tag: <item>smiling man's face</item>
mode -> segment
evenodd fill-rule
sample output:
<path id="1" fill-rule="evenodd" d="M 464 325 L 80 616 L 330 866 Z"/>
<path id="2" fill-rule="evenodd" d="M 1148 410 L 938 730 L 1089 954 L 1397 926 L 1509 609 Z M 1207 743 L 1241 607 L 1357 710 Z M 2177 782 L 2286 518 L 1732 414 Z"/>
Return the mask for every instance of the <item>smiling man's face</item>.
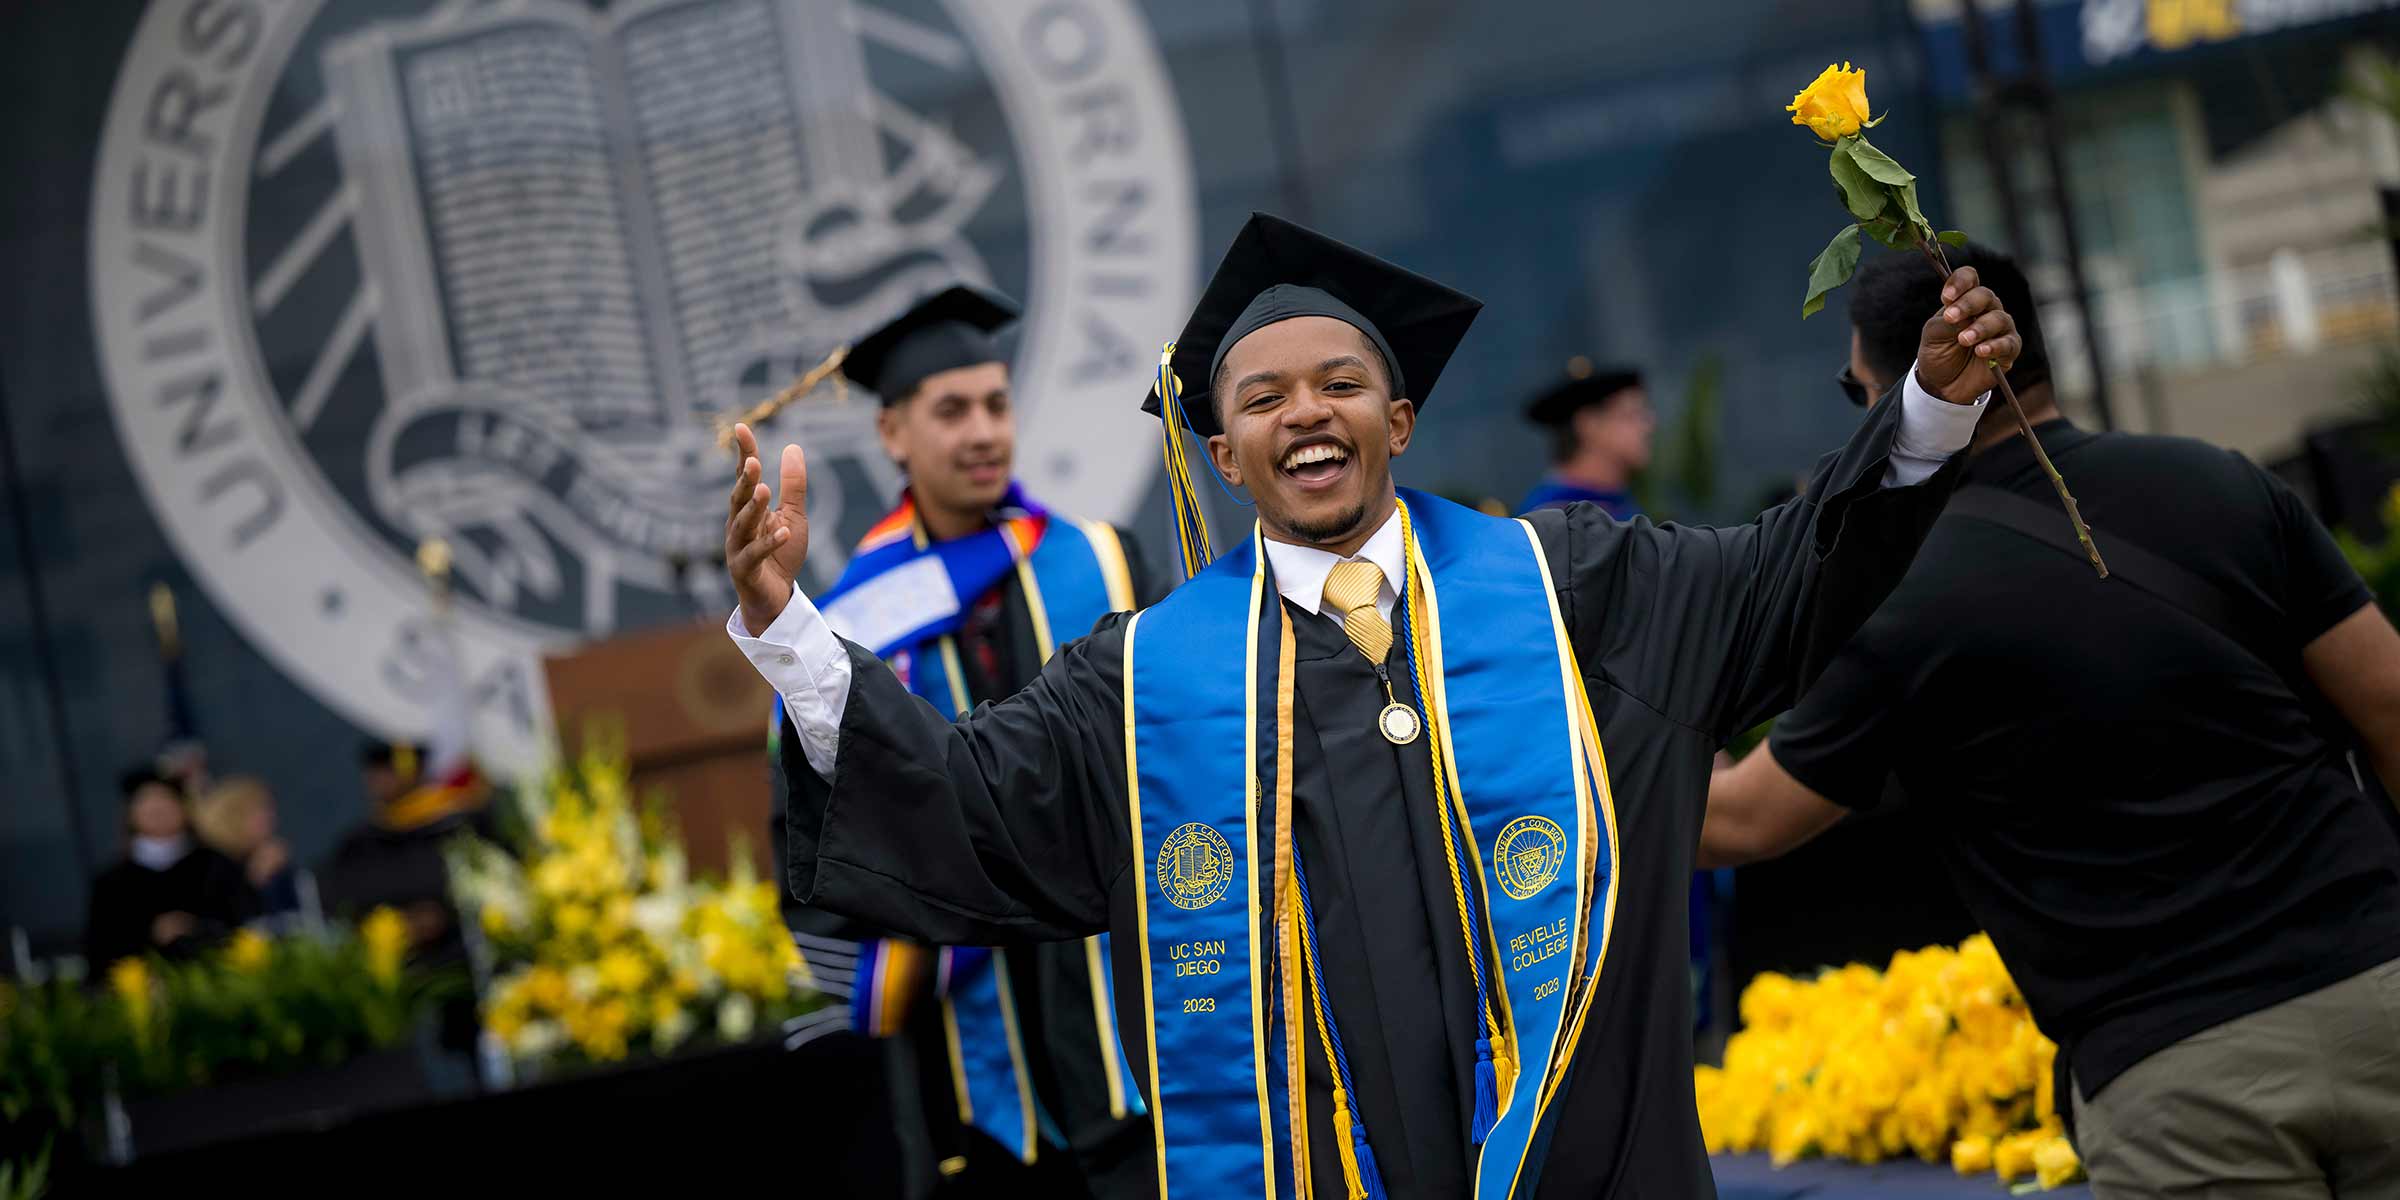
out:
<path id="1" fill-rule="evenodd" d="M 1362 331 L 1336 318 L 1306 315 L 1264 326 L 1236 342 L 1223 360 L 1212 396 L 1224 433 L 1207 439 L 1213 461 L 1230 484 L 1250 488 L 1266 536 L 1346 555 L 1355 551 L 1392 511 L 1394 496 L 1390 460 L 1405 451 L 1413 432 L 1414 404 L 1392 396 L 1389 369 Z"/>

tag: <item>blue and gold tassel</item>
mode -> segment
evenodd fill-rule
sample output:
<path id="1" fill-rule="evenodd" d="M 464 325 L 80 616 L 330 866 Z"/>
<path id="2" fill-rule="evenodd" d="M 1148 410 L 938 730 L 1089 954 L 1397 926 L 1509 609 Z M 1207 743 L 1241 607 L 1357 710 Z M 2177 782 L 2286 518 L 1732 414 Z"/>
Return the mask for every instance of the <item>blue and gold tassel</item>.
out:
<path id="1" fill-rule="evenodd" d="M 1180 384 L 1171 367 L 1176 344 L 1170 341 L 1162 348 L 1156 390 L 1161 402 L 1159 410 L 1164 427 L 1162 449 L 1186 579 L 1196 575 L 1214 559 L 1202 506 L 1194 484 L 1186 438 L 1187 424 L 1181 399 Z"/>

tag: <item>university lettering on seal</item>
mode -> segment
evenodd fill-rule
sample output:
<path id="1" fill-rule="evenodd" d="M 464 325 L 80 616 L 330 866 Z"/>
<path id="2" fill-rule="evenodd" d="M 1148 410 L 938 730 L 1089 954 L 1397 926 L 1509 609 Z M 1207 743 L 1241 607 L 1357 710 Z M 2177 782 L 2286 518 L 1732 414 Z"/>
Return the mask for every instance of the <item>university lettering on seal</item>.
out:
<path id="1" fill-rule="evenodd" d="M 1198 221 L 1185 134 L 1161 56 L 1132 0 L 956 0 L 906 13 L 862 0 L 654 0 L 500 5 L 452 0 L 153 0 L 121 60 L 99 146 L 90 213 L 91 318 L 108 401 L 138 484 L 178 555 L 254 648 L 351 722 L 393 736 L 421 735 L 446 697 L 427 680 L 468 679 L 478 754 L 500 771 L 539 768 L 549 737 L 542 659 L 589 638 L 731 604 L 713 570 L 728 463 L 714 445 L 713 419 L 751 404 L 934 285 L 1021 269 L 1027 318 L 1015 364 L 1023 411 L 1019 474 L 1053 506 L 1120 521 L 1139 503 L 1153 464 L 1121 450 L 1144 420 L 1124 398 L 1148 381 L 1160 331 L 1179 327 L 1194 287 Z M 811 448 L 813 523 L 861 529 L 887 506 L 898 481 L 873 439 L 873 405 L 826 390 L 761 433 Z M 455 620 L 434 638 L 412 553 L 430 536 L 454 548 Z M 848 539 L 826 537 L 809 567 L 822 583 L 838 572 Z"/>

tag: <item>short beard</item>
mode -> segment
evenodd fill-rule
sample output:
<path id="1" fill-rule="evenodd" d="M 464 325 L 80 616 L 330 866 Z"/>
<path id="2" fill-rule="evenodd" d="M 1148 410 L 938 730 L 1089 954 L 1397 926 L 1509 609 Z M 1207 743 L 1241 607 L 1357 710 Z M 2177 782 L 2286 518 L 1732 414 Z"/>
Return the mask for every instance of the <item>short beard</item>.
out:
<path id="1" fill-rule="evenodd" d="M 1321 544 L 1338 541 L 1353 532 L 1364 521 L 1368 507 L 1363 503 L 1329 521 L 1315 525 L 1294 521 L 1286 526 L 1291 534 L 1308 543 Z"/>

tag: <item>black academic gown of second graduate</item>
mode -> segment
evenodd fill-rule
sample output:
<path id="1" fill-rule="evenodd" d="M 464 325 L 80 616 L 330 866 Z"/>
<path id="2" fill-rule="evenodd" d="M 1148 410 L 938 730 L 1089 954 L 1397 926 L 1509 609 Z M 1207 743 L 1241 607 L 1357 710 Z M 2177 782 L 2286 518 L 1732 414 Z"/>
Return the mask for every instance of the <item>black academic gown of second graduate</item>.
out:
<path id="1" fill-rule="evenodd" d="M 1952 486 L 1956 463 L 1920 486 L 1881 488 L 1902 406 L 1896 395 L 1820 466 L 1805 496 L 1739 528 L 1658 527 L 1581 505 L 1529 514 L 1605 747 L 1620 841 L 1614 929 L 1579 1047 L 1543 1123 L 1516 1194 L 1549 1198 L 1713 1196 L 1693 1098 L 1686 898 L 1714 752 L 1734 733 L 1783 708 L 1898 581 Z M 1113 932 L 1119 1027 L 1138 1079 L 1150 1079 L 1136 904 L 1147 873 L 1134 871 L 1125 790 L 1124 616 L 1110 617 L 1085 641 L 1062 648 L 1027 690 L 953 724 L 904 690 L 882 664 L 855 645 L 831 784 L 809 766 L 788 723 L 783 736 L 789 883 L 809 902 L 940 943 L 1003 944 Z M 1450 1199 L 1470 1194 L 1476 994 L 1452 904 L 1425 739 L 1397 747 L 1376 732 L 1382 685 L 1334 622 L 1285 604 L 1294 627 L 1293 830 L 1308 867 L 1323 973 L 1388 1196 Z M 1332 1080 L 1316 1055 L 1308 1058 L 1310 1112 L 1330 1113 Z M 1317 1164 L 1338 1161 L 1330 1122 L 1312 1121 L 1308 1138 Z M 1317 1197 L 1342 1197 L 1342 1175 L 1322 1165 L 1311 1174 Z M 1387 665 L 1403 703 L 1415 703 L 1397 644 Z"/>
<path id="2" fill-rule="evenodd" d="M 1015 946 L 1007 951 L 1028 1080 L 1045 1119 L 1037 1132 L 1044 1156 L 1064 1150 L 1074 1169 L 1064 1173 L 1049 1163 L 1033 1175 L 1016 1170 L 1010 1149 L 984 1137 L 958 1115 L 958 1064 L 931 979 L 936 944 L 985 945 L 979 942 L 937 943 L 910 927 L 845 916 L 821 907 L 787 905 L 787 919 L 802 932 L 865 942 L 899 936 L 921 942 L 894 956 L 920 973 L 904 985 L 919 994 L 894 997 L 902 1022 L 894 1034 L 910 1043 L 916 1096 L 931 1157 L 951 1172 L 941 1193 L 1004 1194 L 1029 1186 L 1048 1187 L 1078 1175 L 1091 1196 L 1108 1200 L 1145 1194 L 1150 1141 L 1145 1113 L 1112 1101 L 1110 1082 L 1098 1052 L 1103 1033 L 1094 1010 L 1095 986 L 1085 937 Z M 1012 573 L 974 605 L 954 640 L 964 693 L 973 705 L 1004 699 L 1034 679 L 1042 656 L 1021 576 Z M 1133 596 L 1145 603 L 1157 596 L 1133 537 L 1117 530 Z M 777 823 L 772 833 L 780 855 L 785 846 L 784 798 L 789 770 L 809 771 L 803 758 L 779 756 L 774 766 Z M 1086 631 L 1059 629 L 1055 635 L 1063 642 Z M 788 727 L 777 741 L 782 748 L 795 745 Z"/>

